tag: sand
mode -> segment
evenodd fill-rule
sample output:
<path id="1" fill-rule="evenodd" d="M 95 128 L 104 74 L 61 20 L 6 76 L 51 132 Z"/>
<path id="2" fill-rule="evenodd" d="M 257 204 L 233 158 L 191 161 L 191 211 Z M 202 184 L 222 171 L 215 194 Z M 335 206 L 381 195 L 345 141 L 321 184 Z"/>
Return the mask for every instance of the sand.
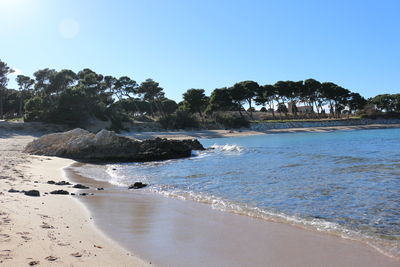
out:
<path id="1" fill-rule="evenodd" d="M 35 137 L 28 133 L 19 134 L 0 131 L 0 265 L 9 266 L 29 266 L 29 263 L 41 266 L 145 266 L 149 265 L 107 237 L 95 226 L 88 210 L 74 196 L 54 195 L 45 195 L 44 192 L 60 189 L 64 189 L 71 192 L 76 191 L 70 188 L 47 184 L 47 180 L 66 180 L 63 169 L 74 161 L 71 160 L 47 157 L 32 156 L 21 153 L 22 148 Z M 40 191 L 41 197 L 32 197 L 19 193 L 12 193 L 6 192 L 12 188 L 19 190 L 30 190 L 35 189 Z"/>
<path id="2" fill-rule="evenodd" d="M 45 195 L 44 192 L 60 189 L 78 193 L 76 189 L 47 184 L 48 180 L 67 180 L 63 168 L 70 165 L 74 161 L 60 158 L 32 156 L 21 153 L 24 146 L 39 133 L 0 129 L 0 264 L 7 266 L 26 266 L 30 263 L 37 263 L 41 266 L 146 266 L 152 261 L 161 265 L 204 266 L 211 262 L 222 265 L 263 266 L 399 266 L 399 262 L 383 255 L 363 244 L 283 224 L 267 222 L 244 216 L 213 210 L 207 205 L 158 196 L 142 194 L 132 195 L 119 192 L 116 188 L 106 183 L 100 184 L 91 180 L 82 181 L 107 187 L 104 192 L 96 191 L 94 196 L 81 196 Z M 132 135 L 138 138 L 159 137 L 184 138 L 193 137 L 210 138 L 288 132 L 347 130 L 373 128 L 385 128 L 389 125 L 376 126 L 323 127 L 316 129 L 296 129 L 274 130 L 266 132 L 236 131 L 220 131 L 137 133 Z M 6 192 L 11 188 L 22 190 L 38 189 L 41 193 L 41 197 L 31 197 L 18 193 Z M 141 232 L 145 231 L 148 235 L 130 235 Z M 115 231 L 118 227 L 129 232 Z M 125 227 L 128 222 L 131 228 Z M 113 237 L 112 241 L 106 234 Z"/>

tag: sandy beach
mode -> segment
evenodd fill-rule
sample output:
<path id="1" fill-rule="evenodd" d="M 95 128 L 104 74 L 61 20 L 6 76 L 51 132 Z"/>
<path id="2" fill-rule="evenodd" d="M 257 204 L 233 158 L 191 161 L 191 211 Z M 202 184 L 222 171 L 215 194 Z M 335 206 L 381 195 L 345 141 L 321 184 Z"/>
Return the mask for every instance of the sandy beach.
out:
<path id="1" fill-rule="evenodd" d="M 146 266 L 151 263 L 168 266 L 206 266 L 211 262 L 221 266 L 399 266 L 399 261 L 384 255 L 364 244 L 284 224 L 263 221 L 245 216 L 214 210 L 208 205 L 143 193 L 131 194 L 123 192 L 114 186 L 69 173 L 69 178 L 63 169 L 75 162 L 71 160 L 49 157 L 43 157 L 27 155 L 21 152 L 25 145 L 39 135 L 31 132 L 11 131 L 0 129 L 0 191 L 1 197 L 0 220 L 0 264 L 7 266 L 49 265 L 64 266 Z M 142 133 L 135 133 L 129 135 L 140 139 L 157 137 L 180 138 L 196 137 L 201 138 L 209 138 L 289 132 L 320 132 L 338 130 L 373 129 L 391 127 L 400 127 L 400 125 L 369 125 L 356 127 L 326 127 L 322 128 L 273 130 L 266 132 L 236 131 L 193 131 Z M 93 191 L 94 196 L 70 196 L 43 194 L 54 190 L 62 189 L 78 193 L 76 189 L 47 184 L 48 180 L 60 181 L 69 179 L 74 183 L 81 182 L 94 187 L 101 186 L 107 190 L 101 191 Z M 19 193 L 8 193 L 10 188 L 18 190 L 40 190 L 41 197 L 32 197 Z"/>
<path id="2" fill-rule="evenodd" d="M 94 226 L 93 220 L 85 206 L 80 203 L 79 199 L 71 196 L 43 194 L 54 190 L 63 189 L 72 192 L 76 190 L 59 186 L 47 184 L 48 180 L 62 181 L 66 179 L 63 168 L 71 164 L 73 160 L 46 157 L 32 156 L 20 153 L 24 146 L 35 137 L 29 133 L 10 133 L 3 130 L 0 134 L 0 197 L 1 201 L 0 212 L 0 265 L 9 266 L 98 266 L 147 266 L 148 264 L 136 257 L 106 236 Z M 21 193 L 9 193 L 8 189 L 25 190 L 40 190 L 40 197 L 27 196 Z"/>

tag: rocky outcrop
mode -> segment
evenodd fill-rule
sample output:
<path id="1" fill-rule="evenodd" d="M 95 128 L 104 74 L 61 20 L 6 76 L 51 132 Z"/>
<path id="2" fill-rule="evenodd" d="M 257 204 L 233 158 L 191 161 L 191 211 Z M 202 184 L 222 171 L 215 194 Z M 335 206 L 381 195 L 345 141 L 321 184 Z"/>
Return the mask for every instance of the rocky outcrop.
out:
<path id="1" fill-rule="evenodd" d="M 187 142 L 189 141 L 171 140 L 158 138 L 150 140 L 141 141 L 136 139 L 118 135 L 111 131 L 103 130 L 96 134 L 94 134 L 82 129 L 75 129 L 67 132 L 44 135 L 28 144 L 24 152 L 37 155 L 55 156 L 83 160 L 120 161 L 147 161 L 173 159 L 187 157 L 191 156 L 191 152 L 192 148 L 199 149 L 201 144 L 195 141 Z"/>
<path id="2" fill-rule="evenodd" d="M 183 140 L 182 141 L 182 142 L 189 146 L 193 150 L 205 150 L 205 149 L 201 143 L 196 139 L 185 139 Z"/>

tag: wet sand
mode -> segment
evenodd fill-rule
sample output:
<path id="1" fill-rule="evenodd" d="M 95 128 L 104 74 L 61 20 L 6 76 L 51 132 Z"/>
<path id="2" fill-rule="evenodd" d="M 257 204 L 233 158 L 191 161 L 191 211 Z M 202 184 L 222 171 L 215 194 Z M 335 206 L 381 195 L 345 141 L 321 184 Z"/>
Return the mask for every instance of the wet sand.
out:
<path id="1" fill-rule="evenodd" d="M 75 182 L 83 183 L 95 187 L 104 187 L 105 191 L 93 191 L 96 195 L 80 199 L 90 210 L 95 222 L 98 227 L 127 249 L 133 251 L 140 257 L 157 265 L 166 266 L 399 266 L 400 262 L 382 254 L 373 248 L 362 243 L 314 231 L 306 230 L 287 224 L 270 222 L 263 220 L 216 210 L 212 209 L 210 205 L 166 197 L 144 190 L 129 190 L 111 185 L 105 182 L 100 182 L 78 175 L 74 170 L 67 170 L 70 178 Z"/>

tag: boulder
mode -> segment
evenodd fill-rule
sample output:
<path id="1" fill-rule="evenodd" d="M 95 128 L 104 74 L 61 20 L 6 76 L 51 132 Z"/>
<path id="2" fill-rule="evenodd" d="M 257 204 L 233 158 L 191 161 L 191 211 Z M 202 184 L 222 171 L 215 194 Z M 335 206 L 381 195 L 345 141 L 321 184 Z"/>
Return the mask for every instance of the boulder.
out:
<path id="1" fill-rule="evenodd" d="M 78 128 L 67 132 L 60 133 L 56 133 L 45 135 L 33 141 L 26 146 L 24 152 L 37 155 L 55 156 L 83 160 L 118 161 L 148 161 L 172 159 L 190 157 L 192 148 L 198 149 L 203 147 L 197 140 L 186 141 L 188 140 L 171 140 L 158 138 L 144 141 L 118 135 L 111 131 L 103 130 L 96 134 Z"/>
<path id="2" fill-rule="evenodd" d="M 135 183 L 129 186 L 128 189 L 138 189 L 143 188 L 147 186 L 147 184 L 140 182 L 135 182 Z"/>

